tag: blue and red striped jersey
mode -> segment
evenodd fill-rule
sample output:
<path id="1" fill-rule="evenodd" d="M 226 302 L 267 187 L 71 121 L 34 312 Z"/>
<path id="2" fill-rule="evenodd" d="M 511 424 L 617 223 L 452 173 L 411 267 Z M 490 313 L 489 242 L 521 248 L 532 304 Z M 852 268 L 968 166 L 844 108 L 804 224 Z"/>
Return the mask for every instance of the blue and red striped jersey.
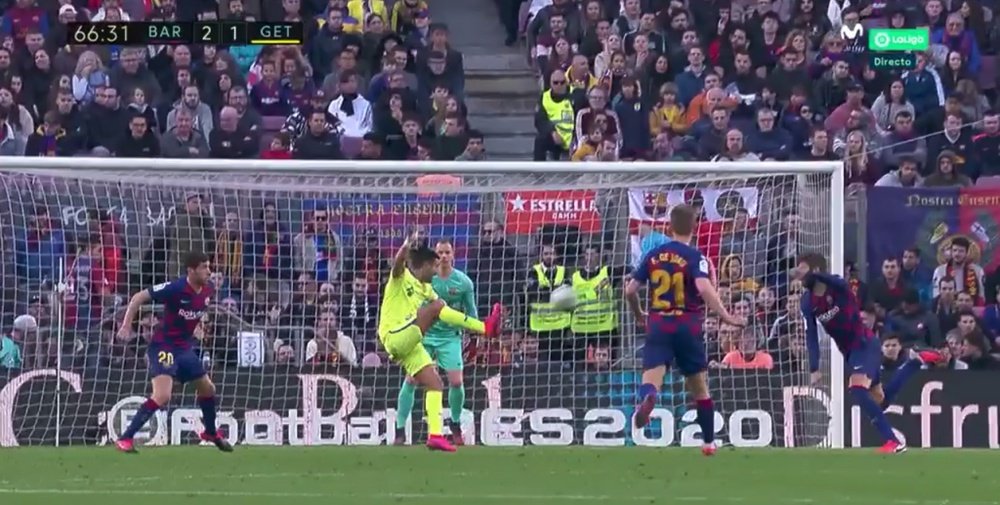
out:
<path id="1" fill-rule="evenodd" d="M 196 328 L 201 321 L 208 307 L 215 288 L 209 283 L 199 291 L 189 283 L 186 277 L 182 277 L 173 281 L 157 285 L 148 290 L 153 301 L 163 305 L 163 313 L 159 324 L 155 330 L 152 338 L 152 342 L 182 349 L 194 347 L 197 343 L 194 333 Z"/>
<path id="2" fill-rule="evenodd" d="M 692 246 L 675 241 L 657 245 L 646 254 L 632 275 L 635 280 L 650 284 L 650 298 L 649 313 L 651 318 L 676 318 L 700 322 L 704 312 L 704 302 L 695 284 L 696 279 L 709 276 L 710 266 L 704 255 Z"/>
<path id="3" fill-rule="evenodd" d="M 806 321 L 806 338 L 809 357 L 810 371 L 818 371 L 820 354 L 817 322 L 822 325 L 826 332 L 834 341 L 842 353 L 846 355 L 866 342 L 876 338 L 873 333 L 864 323 L 861 313 L 861 304 L 847 282 L 839 276 L 820 273 L 810 273 L 806 280 L 806 285 L 811 285 L 811 281 L 822 282 L 826 287 L 826 291 L 821 295 L 814 294 L 810 291 L 804 294 L 801 300 L 801 308 Z"/>

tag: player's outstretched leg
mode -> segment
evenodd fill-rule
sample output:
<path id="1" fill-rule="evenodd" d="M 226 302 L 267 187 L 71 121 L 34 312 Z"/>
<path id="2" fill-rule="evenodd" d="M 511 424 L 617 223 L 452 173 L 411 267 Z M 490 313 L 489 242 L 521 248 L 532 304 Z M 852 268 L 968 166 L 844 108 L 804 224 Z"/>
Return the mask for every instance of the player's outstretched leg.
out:
<path id="1" fill-rule="evenodd" d="M 701 428 L 703 444 L 702 447 L 702 453 L 707 456 L 715 455 L 717 448 L 714 441 L 714 403 L 710 395 L 707 380 L 707 372 L 701 371 L 694 374 L 685 376 L 685 381 L 687 389 L 696 403 L 697 422 Z"/>
<path id="2" fill-rule="evenodd" d="M 909 359 L 897 369 L 892 378 L 883 388 L 883 398 L 880 400 L 876 399 L 883 411 L 890 406 L 907 381 L 926 364 L 934 364 L 938 363 L 944 359 L 942 355 L 934 351 L 921 351 L 909 350 Z"/>
<path id="3" fill-rule="evenodd" d="M 224 452 L 233 452 L 233 446 L 229 443 L 224 434 L 218 431 L 216 424 L 217 407 L 215 393 L 215 386 L 206 374 L 194 382 L 196 389 L 197 403 L 202 412 L 203 416 L 202 420 L 205 430 L 201 433 L 200 437 L 203 441 L 207 441 L 212 443 L 220 450 Z"/>
<path id="4" fill-rule="evenodd" d="M 899 442 L 883 410 L 875 401 L 870 392 L 870 380 L 863 374 L 856 374 L 851 376 L 849 390 L 856 403 L 870 420 L 879 432 L 884 444 L 878 451 L 884 453 L 900 453 L 906 450 L 905 446 Z"/>
<path id="5" fill-rule="evenodd" d="M 456 448 L 442 435 L 443 431 L 442 413 L 443 405 L 443 383 L 437 372 L 435 364 L 431 363 L 414 374 L 416 381 L 425 388 L 425 410 L 428 433 L 427 447 L 432 450 L 448 452 L 455 452 Z"/>
<path id="6" fill-rule="evenodd" d="M 173 386 L 173 378 L 168 375 L 160 375 L 152 378 L 152 394 L 140 407 L 127 428 L 115 443 L 117 449 L 122 452 L 133 453 L 137 452 L 134 446 L 134 437 L 156 413 L 160 409 L 169 403 Z"/>
<path id="7" fill-rule="evenodd" d="M 401 385 L 397 401 L 397 409 L 394 434 L 393 445 L 405 445 L 405 428 L 407 420 L 410 418 L 415 401 L 416 382 L 412 377 L 407 376 Z"/>

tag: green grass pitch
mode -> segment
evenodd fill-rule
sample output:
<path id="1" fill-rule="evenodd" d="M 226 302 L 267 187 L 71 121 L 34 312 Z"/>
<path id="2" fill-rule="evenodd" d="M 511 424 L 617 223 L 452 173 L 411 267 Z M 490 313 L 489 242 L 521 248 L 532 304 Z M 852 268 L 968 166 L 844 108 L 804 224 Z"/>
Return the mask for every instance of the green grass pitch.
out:
<path id="1" fill-rule="evenodd" d="M 455 454 L 430 453 L 421 447 L 273 447 L 240 447 L 232 454 L 220 453 L 209 447 L 148 448 L 137 455 L 118 454 L 111 448 L 24 448 L 0 450 L 0 503 L 16 505 L 210 504 L 215 505 L 403 504 L 407 505 L 488 504 L 580 504 L 883 505 L 1000 505 L 1000 452 L 968 450 L 913 450 L 903 455 L 881 456 L 870 450 L 825 451 L 808 449 L 722 449 L 715 458 L 704 458 L 697 449 L 595 448 L 494 448 L 468 447 Z"/>

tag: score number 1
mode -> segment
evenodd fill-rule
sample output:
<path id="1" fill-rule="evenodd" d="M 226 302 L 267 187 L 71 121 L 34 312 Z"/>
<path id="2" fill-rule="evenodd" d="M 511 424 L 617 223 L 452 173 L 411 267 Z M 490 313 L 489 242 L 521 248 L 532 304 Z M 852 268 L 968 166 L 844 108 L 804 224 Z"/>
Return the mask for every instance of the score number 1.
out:
<path id="1" fill-rule="evenodd" d="M 222 45 L 245 45 L 248 43 L 247 24 L 244 22 L 198 22 L 195 27 L 195 44 Z"/>

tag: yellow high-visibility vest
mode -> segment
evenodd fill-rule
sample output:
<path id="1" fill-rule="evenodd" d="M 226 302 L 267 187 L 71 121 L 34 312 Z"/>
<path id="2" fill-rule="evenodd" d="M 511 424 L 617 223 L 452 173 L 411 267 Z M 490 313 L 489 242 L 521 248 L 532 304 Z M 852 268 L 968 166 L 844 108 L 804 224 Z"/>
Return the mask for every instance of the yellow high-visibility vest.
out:
<path id="1" fill-rule="evenodd" d="M 557 133 L 563 141 L 565 149 L 569 149 L 572 141 L 575 125 L 575 115 L 572 102 L 568 97 L 560 102 L 556 102 L 552 97 L 552 91 L 549 90 L 542 93 L 542 106 L 549 120 L 554 126 Z"/>
<path id="2" fill-rule="evenodd" d="M 572 316 L 571 330 L 575 333 L 588 334 L 616 331 L 618 323 L 618 309 L 615 303 L 610 283 L 609 270 L 605 265 L 596 276 L 590 279 L 585 279 L 579 271 L 574 273 L 572 280 L 572 286 L 576 294 L 578 305 Z"/>
<path id="3" fill-rule="evenodd" d="M 572 316 L 571 312 L 556 310 L 549 302 L 538 302 L 530 304 L 529 329 L 534 332 L 544 332 L 565 330 L 570 327 Z M 541 264 L 537 264 L 533 267 L 540 287 L 549 288 L 557 287 L 563 284 L 565 280 L 565 266 L 555 266 L 555 278 L 551 283 Z"/>

